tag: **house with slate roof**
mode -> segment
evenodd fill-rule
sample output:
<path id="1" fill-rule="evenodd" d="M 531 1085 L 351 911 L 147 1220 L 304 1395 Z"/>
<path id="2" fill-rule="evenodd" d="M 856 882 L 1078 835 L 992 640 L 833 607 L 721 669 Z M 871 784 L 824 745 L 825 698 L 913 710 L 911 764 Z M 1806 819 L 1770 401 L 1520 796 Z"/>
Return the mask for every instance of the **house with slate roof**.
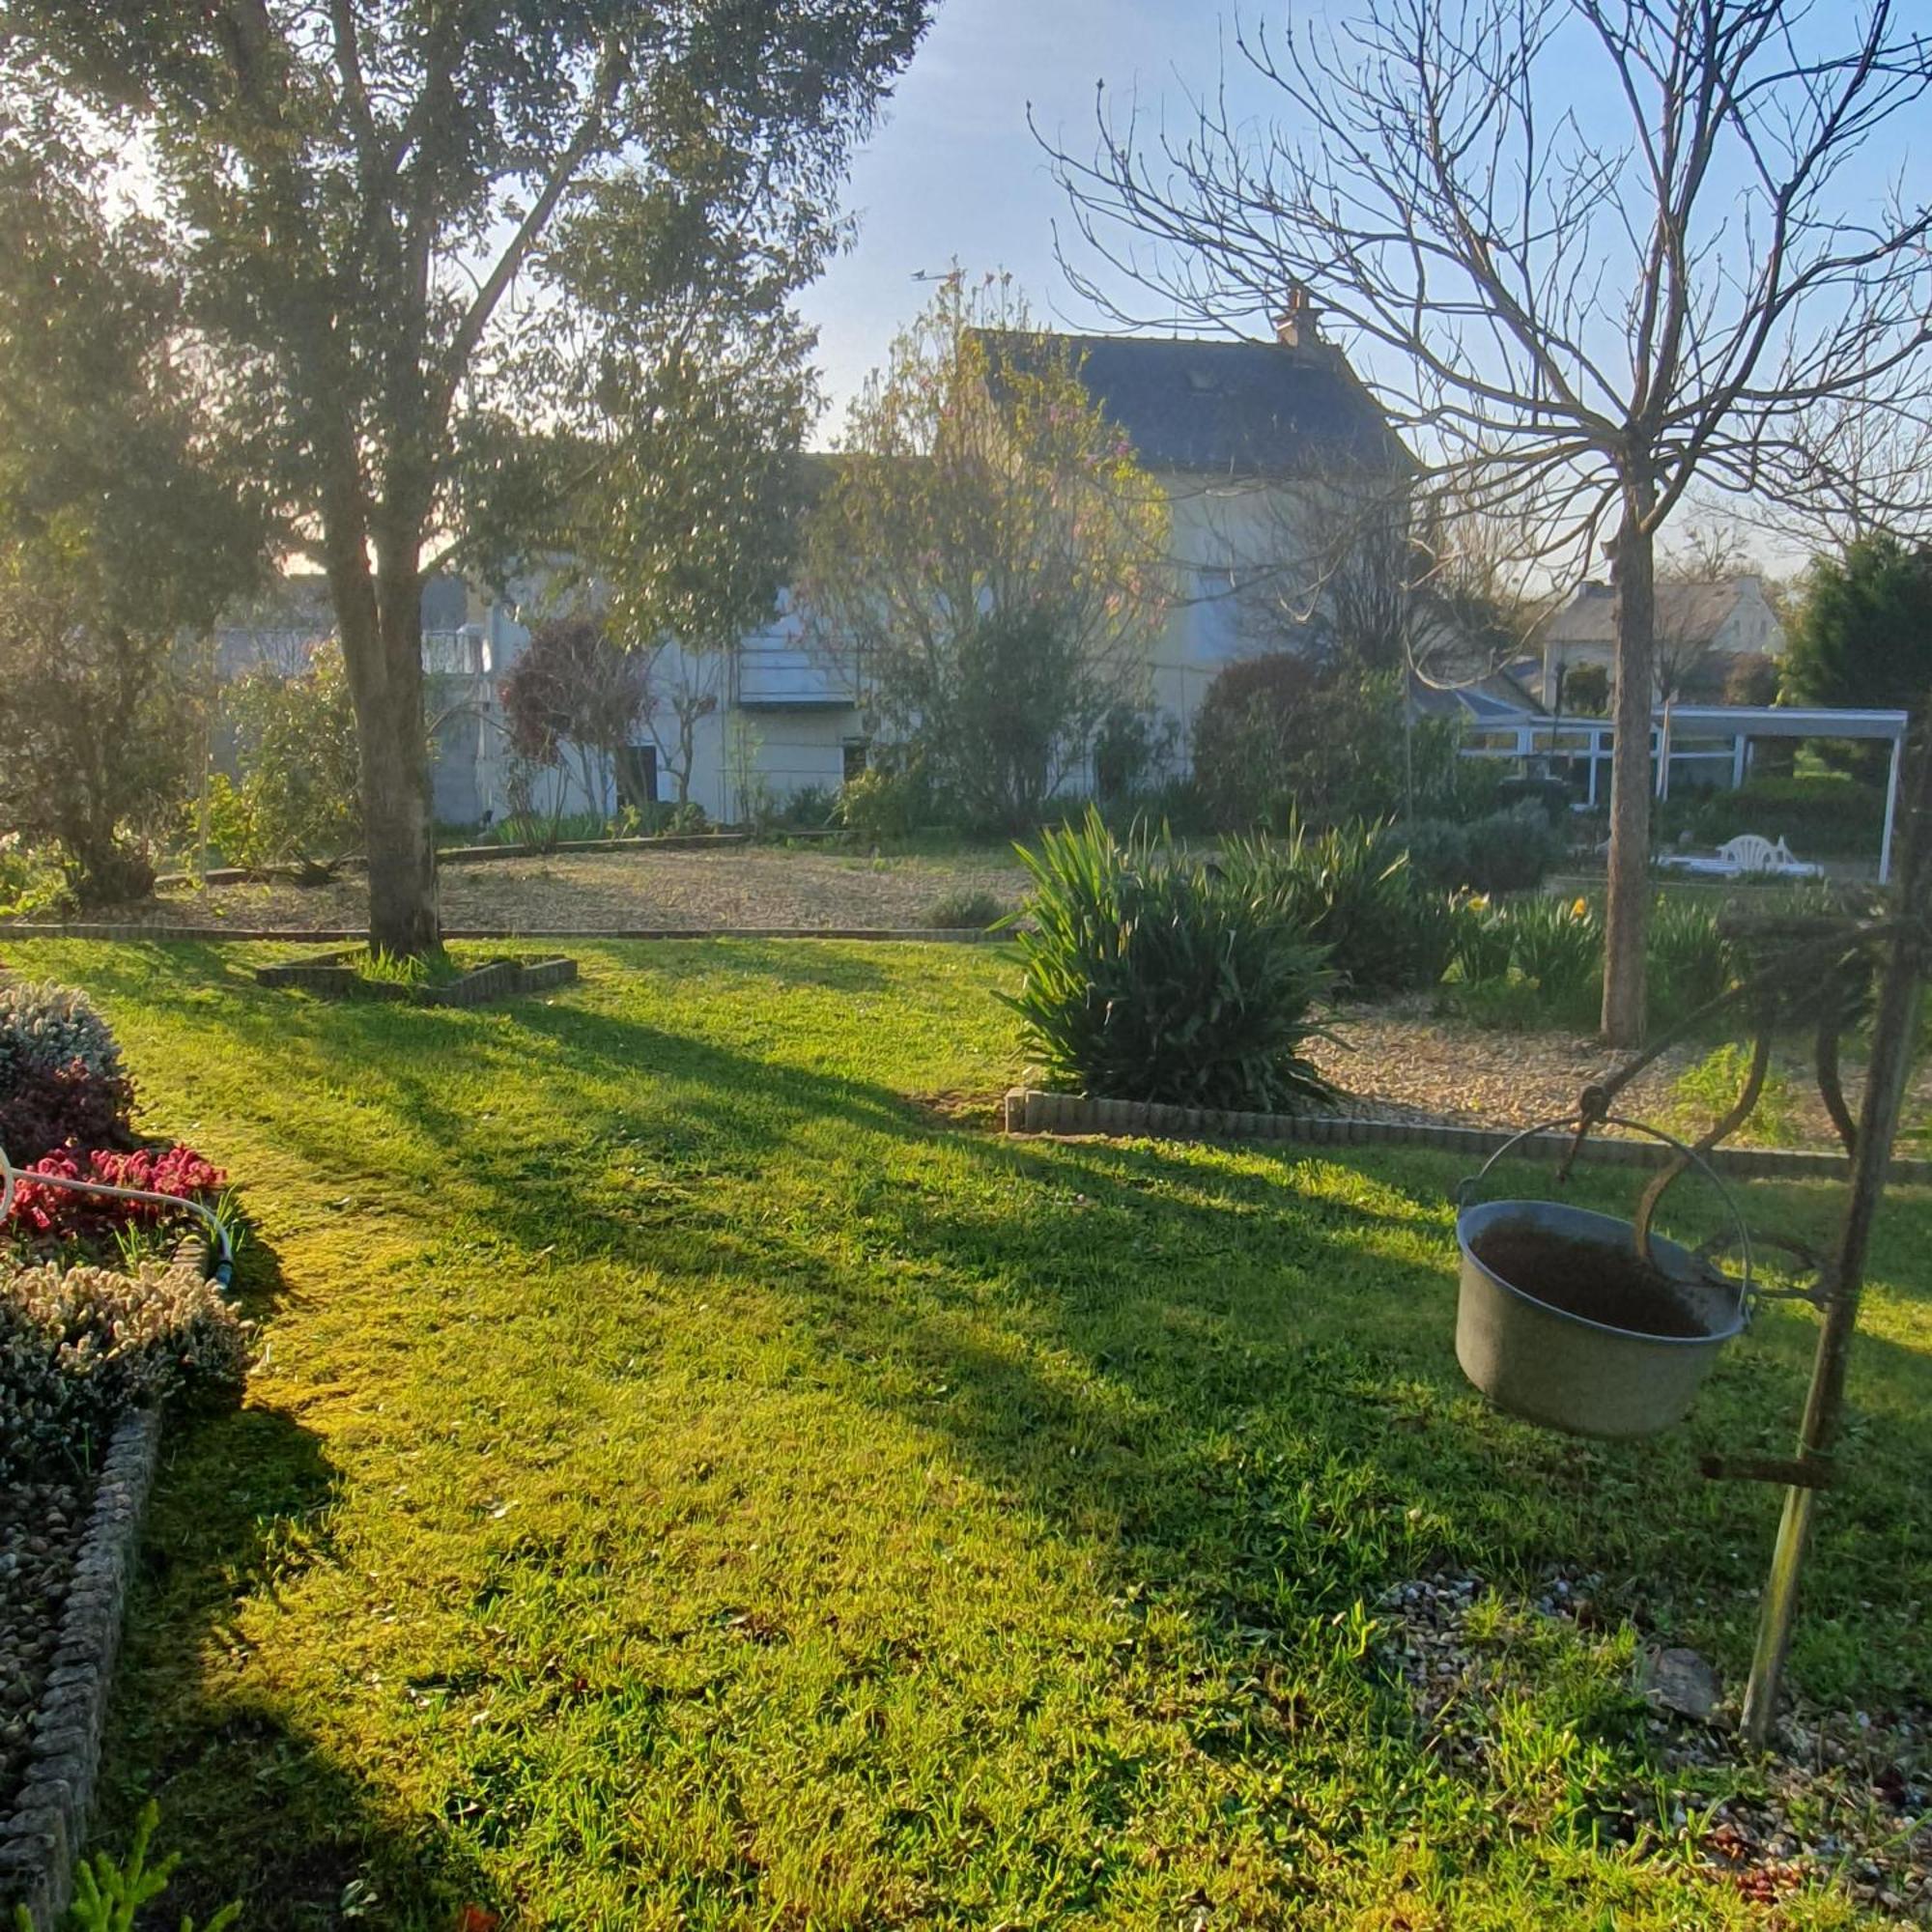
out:
<path id="1" fill-rule="evenodd" d="M 1717 580 L 1662 580 L 1656 587 L 1657 700 L 1712 702 L 1721 699 L 1734 668 L 1743 662 L 1776 663 L 1785 651 L 1785 631 L 1758 575 L 1743 574 Z M 1614 678 L 1614 591 L 1608 583 L 1593 580 L 1583 582 L 1569 599 L 1546 617 L 1529 640 L 1529 651 L 1516 674 L 1534 688 L 1547 705 L 1555 703 L 1558 680 L 1581 666 L 1600 668 Z"/>
<path id="2" fill-rule="evenodd" d="M 1169 498 L 1177 597 L 1151 664 L 1153 702 L 1175 723 L 1183 752 L 1202 695 L 1228 661 L 1268 650 L 1314 648 L 1322 640 L 1324 579 L 1335 564 L 1337 544 L 1400 501 L 1412 460 L 1337 345 L 1321 337 L 1314 305 L 1297 290 L 1269 342 L 1117 336 L 1072 337 L 1082 381 Z"/>
<path id="3" fill-rule="evenodd" d="M 1391 501 L 1411 461 L 1337 346 L 1322 339 L 1306 298 L 1292 301 L 1272 342 L 1099 336 L 1071 339 L 1082 380 L 1169 497 L 1176 600 L 1149 663 L 1152 701 L 1174 724 L 1181 758 L 1202 695 L 1225 663 L 1267 649 L 1307 649 L 1321 642 L 1322 557 L 1354 500 Z M 800 617 L 782 596 L 771 620 L 727 654 L 681 655 L 673 645 L 655 662 L 653 680 L 668 692 L 683 681 L 709 706 L 696 724 L 689 796 L 716 820 L 745 818 L 754 792 L 781 801 L 810 786 L 831 793 L 867 764 L 869 726 L 852 672 L 808 645 Z M 435 675 L 435 798 L 438 818 L 461 824 L 507 812 L 509 767 L 497 685 L 527 640 L 534 598 L 495 599 L 441 579 L 425 593 L 425 665 Z M 291 581 L 286 610 L 255 614 L 221 634 L 224 668 L 295 651 L 328 629 L 326 604 Z M 563 809 L 613 810 L 625 797 L 675 798 L 667 718 L 660 715 L 655 736 L 646 729 L 602 801 L 567 796 Z M 543 782 L 570 787 L 578 781 L 560 774 Z"/>

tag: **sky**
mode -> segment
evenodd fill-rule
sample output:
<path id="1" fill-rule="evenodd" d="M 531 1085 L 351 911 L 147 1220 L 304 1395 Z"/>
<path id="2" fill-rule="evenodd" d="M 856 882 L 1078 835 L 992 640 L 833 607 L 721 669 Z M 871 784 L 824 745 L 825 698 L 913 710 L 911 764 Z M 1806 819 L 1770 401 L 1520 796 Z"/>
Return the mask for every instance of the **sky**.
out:
<path id="1" fill-rule="evenodd" d="M 1176 125 L 1190 122 L 1189 96 L 1210 93 L 1226 70 L 1236 111 L 1272 118 L 1280 99 L 1247 76 L 1229 42 L 1235 0 L 941 0 L 933 24 L 851 174 L 844 204 L 860 222 L 857 242 L 806 295 L 802 307 L 819 331 L 819 362 L 827 404 L 812 440 L 823 445 L 838 434 L 849 399 L 930 293 L 920 281 L 957 265 L 971 274 L 993 269 L 1011 270 L 1038 317 L 1074 330 L 1106 326 L 1079 300 L 1056 258 L 1056 225 L 1072 249 L 1066 195 L 1053 181 L 1048 155 L 1029 126 L 1080 157 L 1094 152 L 1096 83 L 1104 81 L 1112 113 L 1136 104 L 1144 127 L 1164 109 Z M 1842 186 L 1859 199 L 1879 199 L 1900 158 L 1932 135 L 1932 102 L 1922 101 L 1861 156 Z M 1243 0 L 1243 20 L 1345 20 L 1363 0 Z M 1754 543 L 1774 570 L 1789 569 L 1800 554 L 1760 533 Z M 1836 42 L 1843 0 L 1823 0 L 1812 20 Z M 1593 118 L 1588 98 L 1550 104 Z M 1615 142 L 1628 140 L 1628 126 L 1610 103 Z M 1710 506 L 1705 521 L 1725 521 L 1721 508 Z"/>
<path id="2" fill-rule="evenodd" d="M 954 260 L 970 273 L 1000 268 L 1013 272 L 1037 314 L 1076 328 L 1096 320 L 1077 304 L 1054 257 L 1054 222 L 1065 222 L 1066 203 L 1028 125 L 1029 103 L 1041 132 L 1082 155 L 1091 150 L 1096 80 L 1121 97 L 1138 84 L 1144 100 L 1161 93 L 1179 102 L 1185 84 L 1211 82 L 1219 71 L 1220 21 L 1211 0 L 942 0 L 934 24 L 898 87 L 886 121 L 857 160 L 845 204 L 860 219 L 859 242 L 809 293 L 802 306 L 820 331 L 820 365 L 830 402 L 819 438 L 835 433 L 850 396 L 930 293 L 914 276 L 946 272 Z"/>

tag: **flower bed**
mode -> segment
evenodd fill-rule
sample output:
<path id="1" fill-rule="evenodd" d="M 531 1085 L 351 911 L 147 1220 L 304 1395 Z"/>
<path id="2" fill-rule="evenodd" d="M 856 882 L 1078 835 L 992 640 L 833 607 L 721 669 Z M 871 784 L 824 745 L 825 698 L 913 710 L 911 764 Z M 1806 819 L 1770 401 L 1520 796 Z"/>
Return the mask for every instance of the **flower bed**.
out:
<path id="1" fill-rule="evenodd" d="M 182 1240 L 185 1202 L 212 1202 L 225 1178 L 192 1149 L 135 1146 L 129 1116 L 133 1090 L 109 1031 L 84 996 L 67 987 L 0 985 L 0 1118 L 15 1180 L 0 1229 L 0 1907 L 24 1902 L 37 1923 L 51 1923 L 84 1818 L 134 1534 L 161 1410 L 171 1403 L 235 1394 L 242 1378 L 246 1328 L 203 1268 L 205 1242 Z M 74 1180 L 137 1190 L 159 1199 L 128 1199 L 83 1191 Z"/>

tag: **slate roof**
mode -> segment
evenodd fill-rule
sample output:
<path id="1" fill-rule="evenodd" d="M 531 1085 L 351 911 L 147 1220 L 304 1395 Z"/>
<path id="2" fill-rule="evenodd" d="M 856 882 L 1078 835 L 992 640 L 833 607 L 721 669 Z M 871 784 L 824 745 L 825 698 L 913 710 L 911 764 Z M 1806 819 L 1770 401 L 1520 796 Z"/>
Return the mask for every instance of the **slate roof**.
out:
<path id="1" fill-rule="evenodd" d="M 1074 335 L 1052 338 L 1070 346 L 1086 387 L 1132 442 L 1141 463 L 1150 469 L 1233 475 L 1290 476 L 1330 472 L 1345 465 L 1373 469 L 1408 465 L 1408 455 L 1337 347 L 1324 341 L 1298 348 L 1276 342 Z M 989 354 L 995 365 L 1032 338 L 986 330 Z"/>
<path id="2" fill-rule="evenodd" d="M 1658 636 L 1684 642 L 1709 644 L 1756 579 L 1742 576 L 1721 580 L 1659 582 L 1656 586 L 1656 628 Z M 1570 600 L 1546 618 L 1537 635 L 1541 643 L 1609 645 L 1614 643 L 1614 593 L 1610 585 L 1593 581 L 1583 583 Z"/>
<path id="3" fill-rule="evenodd" d="M 1534 696 L 1508 672 L 1499 670 L 1471 683 L 1443 686 L 1431 685 L 1412 675 L 1409 680 L 1409 698 L 1413 715 L 1424 717 L 1458 717 L 1482 724 L 1516 725 L 1529 718 L 1547 715 Z"/>

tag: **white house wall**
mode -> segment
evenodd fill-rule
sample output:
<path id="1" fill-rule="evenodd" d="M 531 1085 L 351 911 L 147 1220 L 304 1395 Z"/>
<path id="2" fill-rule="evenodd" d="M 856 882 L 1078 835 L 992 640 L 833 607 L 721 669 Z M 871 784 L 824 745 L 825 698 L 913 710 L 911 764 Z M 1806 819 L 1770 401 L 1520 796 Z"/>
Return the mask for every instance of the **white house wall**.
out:
<path id="1" fill-rule="evenodd" d="M 1305 490 L 1171 474 L 1157 479 L 1169 496 L 1177 600 L 1148 648 L 1148 696 L 1176 728 L 1176 770 L 1187 771 L 1192 724 L 1208 688 L 1227 663 L 1293 640 L 1258 626 L 1255 604 L 1239 588 L 1260 567 L 1282 569 L 1312 509 Z M 689 795 L 716 822 L 743 818 L 748 782 L 781 802 L 810 787 L 835 793 L 843 779 L 847 746 L 866 737 L 863 712 L 848 696 L 849 682 L 810 653 L 788 612 L 744 641 L 734 660 L 704 667 L 716 675 L 720 708 L 697 724 Z M 434 777 L 437 816 L 453 825 L 507 815 L 510 760 L 497 688 L 530 635 L 502 603 L 481 611 L 471 671 L 441 674 Z M 566 810 L 614 810 L 615 796 L 607 780 L 601 797 L 586 798 L 574 759 L 539 781 L 538 803 Z M 676 724 L 668 707 L 656 720 L 658 740 L 658 798 L 670 803 L 677 793 L 664 747 L 675 748 Z M 674 644 L 654 663 L 654 680 L 668 691 L 688 670 Z"/>

